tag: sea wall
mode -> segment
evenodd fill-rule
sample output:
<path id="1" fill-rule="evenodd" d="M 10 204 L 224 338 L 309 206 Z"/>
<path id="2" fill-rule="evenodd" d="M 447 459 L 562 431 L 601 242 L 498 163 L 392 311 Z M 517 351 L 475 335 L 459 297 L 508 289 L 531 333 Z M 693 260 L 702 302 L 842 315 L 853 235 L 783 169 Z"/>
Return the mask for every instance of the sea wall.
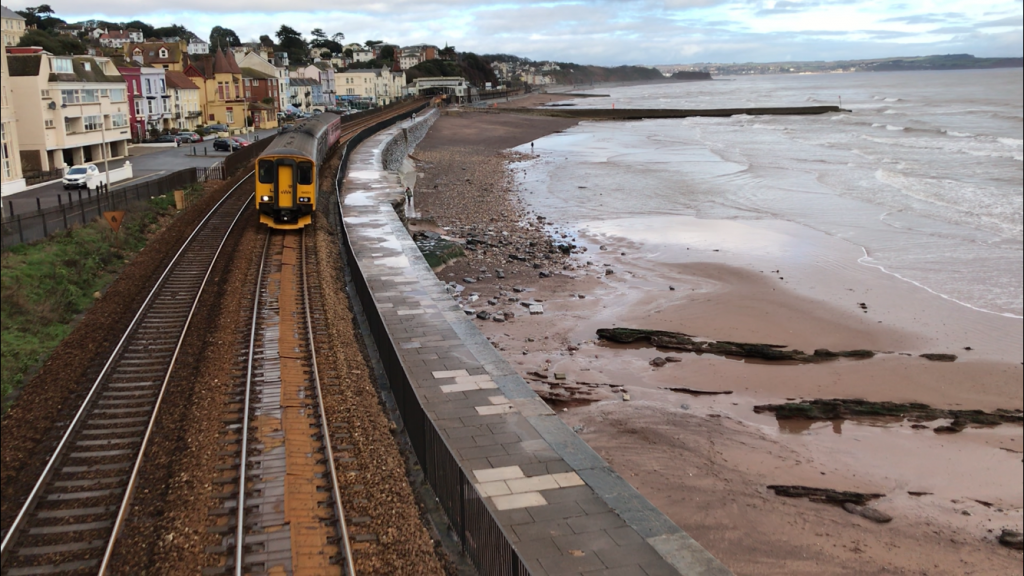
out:
<path id="1" fill-rule="evenodd" d="M 849 111 L 836 106 L 779 107 L 765 108 L 703 109 L 613 109 L 573 108 L 562 105 L 557 107 L 527 108 L 486 109 L 486 113 L 508 113 L 569 118 L 585 120 L 628 120 L 706 117 L 725 117 L 741 115 L 757 116 L 772 115 L 816 115 Z"/>
<path id="2" fill-rule="evenodd" d="M 404 200 L 404 188 L 388 166 L 396 167 L 439 114 L 433 109 L 414 121 L 407 121 L 366 139 L 358 148 L 346 151 L 346 171 L 339 199 L 349 269 L 405 429 L 423 471 L 464 550 L 481 574 L 507 576 L 602 574 L 682 574 L 688 576 L 726 576 L 732 573 L 642 496 L 585 443 L 535 394 L 454 302 L 445 284 L 437 279 L 394 209 Z"/>

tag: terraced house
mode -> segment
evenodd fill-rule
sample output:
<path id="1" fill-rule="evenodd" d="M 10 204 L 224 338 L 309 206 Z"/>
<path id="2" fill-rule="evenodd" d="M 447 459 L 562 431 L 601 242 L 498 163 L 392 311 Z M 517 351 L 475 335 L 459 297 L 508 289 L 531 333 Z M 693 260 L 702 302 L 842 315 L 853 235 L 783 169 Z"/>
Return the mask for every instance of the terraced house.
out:
<path id="1" fill-rule="evenodd" d="M 187 58 L 184 72 L 199 88 L 200 106 L 203 114 L 201 124 L 226 124 L 232 132 L 243 132 L 246 128 L 246 116 L 247 104 L 243 92 L 242 71 L 232 54 L 218 49 L 211 56 Z"/>
<path id="2" fill-rule="evenodd" d="M 170 96 L 170 109 L 173 114 L 174 128 L 180 131 L 195 131 L 202 117 L 202 111 L 200 105 L 199 87 L 187 76 L 183 72 L 169 71 L 165 73 L 168 92 Z"/>
<path id="3" fill-rule="evenodd" d="M 126 83 L 111 60 L 107 58 L 83 56 L 56 56 L 39 48 L 17 48 L 8 53 L 9 80 L 14 100 L 17 104 L 17 129 L 23 169 L 30 171 L 45 171 L 113 158 L 125 157 L 131 136 L 129 125 L 130 116 Z"/>
<path id="4" fill-rule="evenodd" d="M 25 18 L 6 7 L 0 6 L 0 30 L 2 30 L 2 38 L 4 46 L 17 46 L 26 30 Z"/>

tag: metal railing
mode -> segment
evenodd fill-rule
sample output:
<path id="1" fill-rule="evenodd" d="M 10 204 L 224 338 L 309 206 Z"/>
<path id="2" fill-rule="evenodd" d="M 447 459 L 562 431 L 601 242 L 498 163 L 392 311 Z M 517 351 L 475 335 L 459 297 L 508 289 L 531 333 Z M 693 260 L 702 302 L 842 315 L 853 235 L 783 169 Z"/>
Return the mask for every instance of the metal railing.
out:
<path id="1" fill-rule="evenodd" d="M 155 197 L 213 179 L 224 179 L 225 173 L 222 164 L 209 168 L 189 168 L 158 178 L 120 187 L 108 189 L 102 185 L 96 188 L 63 193 L 56 196 L 57 204 L 44 207 L 42 199 L 36 198 L 36 210 L 16 211 L 12 200 L 3 207 L 2 238 L 2 249 L 7 250 L 17 245 L 43 239 L 53 234 L 80 225 L 85 225 L 109 211 L 133 209 Z M 195 200 L 195 196 L 186 194 L 186 207 Z M 53 198 L 49 197 L 45 201 L 52 205 Z"/>
<path id="2" fill-rule="evenodd" d="M 255 142 L 236 151 L 225 158 L 223 162 L 224 173 L 229 176 L 246 166 L 258 157 L 270 144 L 274 138 L 270 137 Z"/>
<path id="3" fill-rule="evenodd" d="M 465 552 L 480 573 L 490 576 L 530 576 L 530 571 L 454 455 L 453 451 L 424 410 L 407 373 L 398 350 L 376 305 L 371 291 L 352 250 L 346 227 L 342 225 L 342 250 L 347 255 L 356 292 L 363 307 L 379 356 L 412 447 L 427 480 L 434 492 Z M 412 115 L 412 111 L 385 120 L 355 135 L 342 149 L 336 191 L 338 218 L 343 223 L 340 188 L 348 165 L 349 153 L 370 136 Z"/>
<path id="4" fill-rule="evenodd" d="M 63 170 L 57 169 L 58 170 L 28 172 L 24 174 L 25 181 L 27 186 L 30 186 L 41 183 L 56 180 L 63 177 Z"/>

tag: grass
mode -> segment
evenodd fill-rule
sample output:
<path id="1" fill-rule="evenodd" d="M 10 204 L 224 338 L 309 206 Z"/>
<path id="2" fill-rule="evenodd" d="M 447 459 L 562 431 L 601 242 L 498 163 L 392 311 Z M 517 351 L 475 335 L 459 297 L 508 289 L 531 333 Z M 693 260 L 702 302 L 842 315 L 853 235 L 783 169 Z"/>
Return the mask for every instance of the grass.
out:
<path id="1" fill-rule="evenodd" d="M 128 212 L 118 235 L 114 234 L 105 222 L 100 221 L 58 233 L 40 242 L 15 246 L 0 257 L 0 369 L 0 404 L 6 407 L 8 395 L 22 386 L 28 376 L 50 356 L 64 338 L 73 331 L 75 318 L 89 309 L 96 300 L 94 294 L 101 292 L 115 279 L 131 258 L 143 248 L 156 229 L 161 215 L 172 213 L 174 205 L 173 194 L 152 198 L 144 208 Z"/>

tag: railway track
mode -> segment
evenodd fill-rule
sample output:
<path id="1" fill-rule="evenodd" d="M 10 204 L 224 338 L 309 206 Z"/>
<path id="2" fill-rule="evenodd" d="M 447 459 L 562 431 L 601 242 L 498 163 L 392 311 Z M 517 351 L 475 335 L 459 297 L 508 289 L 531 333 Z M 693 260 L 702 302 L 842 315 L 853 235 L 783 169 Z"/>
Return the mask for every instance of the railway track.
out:
<path id="1" fill-rule="evenodd" d="M 245 210 L 251 207 L 252 196 L 236 192 L 251 174 L 230 190 L 202 221 L 168 265 L 118 343 L 48 461 L 46 467 L 2 541 L 2 574 L 10 576 L 65 574 L 105 574 L 111 564 L 114 547 L 126 519 L 145 454 L 171 376 L 200 298 L 228 237 Z"/>
<path id="2" fill-rule="evenodd" d="M 311 277 L 313 255 L 304 231 L 288 232 L 268 231 L 257 279 L 245 363 L 245 384 L 237 392 L 242 419 L 229 427 L 230 442 L 239 447 L 234 499 L 224 502 L 224 515 L 235 523 L 224 537 L 224 565 L 206 570 L 206 574 L 355 574 L 345 514 L 343 508 L 331 437 L 338 435 L 329 428 L 324 410 L 315 332 L 322 316 Z"/>

